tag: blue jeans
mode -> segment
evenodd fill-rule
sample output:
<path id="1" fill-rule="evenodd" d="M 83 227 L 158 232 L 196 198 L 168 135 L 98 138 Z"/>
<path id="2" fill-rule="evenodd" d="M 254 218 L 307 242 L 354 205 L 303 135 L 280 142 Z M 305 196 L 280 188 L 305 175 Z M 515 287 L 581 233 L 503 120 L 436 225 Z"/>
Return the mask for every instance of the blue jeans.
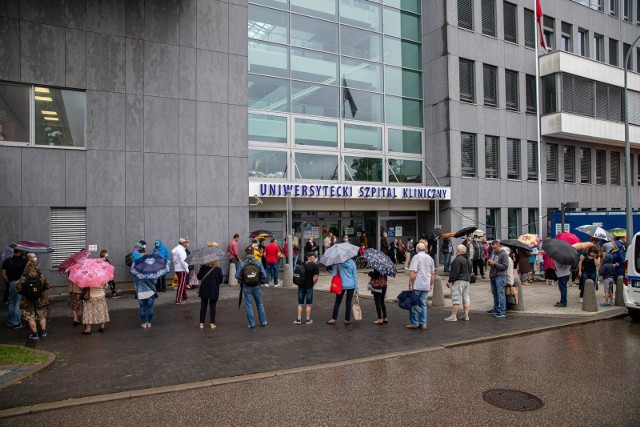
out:
<path id="1" fill-rule="evenodd" d="M 566 306 L 567 304 L 567 284 L 570 276 L 568 275 L 566 276 L 558 277 L 557 280 L 558 286 L 560 293 L 560 303 Z"/>
<path id="2" fill-rule="evenodd" d="M 20 310 L 20 305 L 22 296 L 16 292 L 16 287 L 18 280 L 9 282 L 9 296 L 8 319 L 8 324 L 15 326 L 21 323 L 22 314 L 22 310 Z"/>
<path id="3" fill-rule="evenodd" d="M 355 289 L 343 289 L 341 293 L 336 295 L 334 305 L 332 316 L 332 320 L 336 320 L 338 316 L 340 306 L 343 298 L 346 293 L 345 312 L 345 321 L 350 322 L 351 318 L 352 304 L 352 300 Z"/>
<path id="4" fill-rule="evenodd" d="M 278 262 L 274 263 L 268 263 L 267 261 L 267 266 L 266 270 L 267 276 L 267 283 L 268 285 L 271 281 L 272 276 L 273 278 L 274 282 L 274 286 L 278 284 L 278 267 L 279 263 Z"/>
<path id="5" fill-rule="evenodd" d="M 298 304 L 302 306 L 305 302 L 306 299 L 306 305 L 312 305 L 313 303 L 313 288 L 305 288 L 304 286 L 300 286 L 299 288 L 298 286 Z"/>
<path id="6" fill-rule="evenodd" d="M 267 323 L 262 297 L 261 290 L 260 286 L 249 287 L 247 286 L 243 286 L 243 293 L 245 305 L 249 327 L 253 328 L 255 324 L 253 309 L 253 300 L 255 299 L 256 304 L 258 311 L 259 318 L 261 326 L 265 326 Z"/>
<path id="7" fill-rule="evenodd" d="M 427 325 L 427 302 L 429 291 L 425 291 L 413 290 L 414 294 L 417 295 L 424 304 L 424 306 L 419 314 L 419 315 L 412 310 L 409 310 L 409 320 L 412 325 Z"/>
<path id="8" fill-rule="evenodd" d="M 139 310 L 140 318 L 142 323 L 152 323 L 153 315 L 153 306 L 156 298 L 152 296 L 152 297 L 144 299 L 138 299 L 139 305 Z"/>
<path id="9" fill-rule="evenodd" d="M 497 276 L 490 279 L 491 287 L 491 291 L 493 295 L 494 302 L 493 311 L 497 314 L 502 315 L 506 314 L 506 305 L 505 288 L 506 280 L 505 276 Z"/>
<path id="10" fill-rule="evenodd" d="M 452 253 L 450 252 L 446 252 L 444 255 L 444 272 L 449 272 L 451 263 Z"/>

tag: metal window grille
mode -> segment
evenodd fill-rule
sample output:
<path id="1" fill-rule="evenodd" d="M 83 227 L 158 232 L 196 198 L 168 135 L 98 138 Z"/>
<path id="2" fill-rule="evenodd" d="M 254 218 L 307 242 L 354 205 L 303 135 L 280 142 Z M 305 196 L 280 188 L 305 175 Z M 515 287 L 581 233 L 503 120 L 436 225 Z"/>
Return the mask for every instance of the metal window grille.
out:
<path id="1" fill-rule="evenodd" d="M 582 147 L 579 152 L 580 160 L 580 182 L 583 184 L 591 184 L 591 149 Z"/>
<path id="2" fill-rule="evenodd" d="M 518 79 L 518 72 L 510 70 L 505 70 L 505 81 L 506 103 L 506 107 L 508 110 L 519 111 L 519 102 Z"/>
<path id="3" fill-rule="evenodd" d="M 596 82 L 596 117 L 607 120 L 618 121 L 623 121 L 622 112 L 622 96 L 623 92 L 621 88 L 603 83 L 599 82 Z M 639 114 L 637 102 L 637 92 L 630 92 L 630 118 L 633 117 L 636 121 Z"/>
<path id="4" fill-rule="evenodd" d="M 483 34 L 495 37 L 496 35 L 496 13 L 495 0 L 482 0 L 481 6 L 482 8 L 482 32 Z"/>
<path id="5" fill-rule="evenodd" d="M 581 77 L 564 73 L 562 76 L 562 110 L 566 112 L 572 112 L 578 114 L 590 116 L 594 116 L 594 102 L 593 102 L 595 82 Z"/>
<path id="6" fill-rule="evenodd" d="M 517 5 L 508 2 L 504 2 L 504 9 L 503 13 L 504 17 L 504 37 L 505 41 L 516 43 L 518 42 L 517 13 Z"/>
<path id="7" fill-rule="evenodd" d="M 507 179 L 520 179 L 520 140 L 514 139 L 507 139 Z"/>
<path id="8" fill-rule="evenodd" d="M 51 208 L 50 213 L 50 223 L 51 245 L 55 250 L 51 255 L 51 268 L 57 268 L 67 257 L 80 250 L 86 247 L 86 208 Z"/>
<path id="9" fill-rule="evenodd" d="M 636 48 L 636 71 L 639 72 L 640 72 L 640 48 Z M 638 22 L 640 25 L 640 20 Z"/>
<path id="10" fill-rule="evenodd" d="M 525 32 L 524 36 L 525 40 L 525 46 L 531 48 L 535 48 L 535 16 L 533 11 L 525 8 L 524 13 L 524 28 Z"/>
<path id="11" fill-rule="evenodd" d="M 626 21 L 630 21 L 631 11 L 631 7 L 630 0 L 623 0 L 623 19 Z"/>
<path id="12" fill-rule="evenodd" d="M 531 181 L 538 181 L 538 145 L 536 141 L 527 141 L 527 168 L 528 174 L 527 178 Z"/>
<path id="13" fill-rule="evenodd" d="M 554 113 L 558 111 L 557 102 L 556 75 L 546 75 L 541 80 L 542 84 L 543 102 L 543 114 L 549 114 Z"/>
<path id="14" fill-rule="evenodd" d="M 473 30 L 473 0 L 458 0 L 458 27 L 466 29 Z"/>
<path id="15" fill-rule="evenodd" d="M 459 63 L 459 70 L 460 92 L 460 100 L 467 102 L 475 102 L 474 67 L 474 61 L 469 60 L 460 58 Z"/>
<path id="16" fill-rule="evenodd" d="M 618 41 L 614 39 L 610 38 L 609 39 L 609 64 L 614 66 L 618 66 L 619 65 L 618 54 Z"/>
<path id="17" fill-rule="evenodd" d="M 461 136 L 461 161 L 462 177 L 476 177 L 476 151 L 477 153 L 476 134 L 462 133 Z"/>
<path id="18" fill-rule="evenodd" d="M 536 81 L 534 75 L 526 75 L 526 112 L 529 113 L 535 114 L 537 110 L 536 99 Z"/>
<path id="19" fill-rule="evenodd" d="M 620 165 L 620 152 L 610 152 L 610 173 L 611 185 L 620 185 L 621 180 Z"/>
<path id="20" fill-rule="evenodd" d="M 552 182 L 558 182 L 558 144 L 547 144 L 546 163 L 547 168 L 546 171 L 546 175 L 547 181 Z"/>
<path id="21" fill-rule="evenodd" d="M 563 149 L 564 173 L 564 182 L 569 183 L 575 183 L 575 147 L 571 146 L 564 146 Z"/>
<path id="22" fill-rule="evenodd" d="M 497 107 L 498 103 L 497 98 L 497 67 L 485 64 L 483 66 L 484 99 L 484 105 L 490 106 Z"/>
<path id="23" fill-rule="evenodd" d="M 596 184 L 601 185 L 606 185 L 606 150 L 596 150 Z"/>
<path id="24" fill-rule="evenodd" d="M 628 101 L 629 117 L 629 121 L 631 124 L 640 125 L 640 93 L 633 91 L 628 91 Z"/>
<path id="25" fill-rule="evenodd" d="M 499 162 L 500 164 L 499 155 L 499 138 L 496 136 L 485 136 L 485 178 L 499 178 Z"/>

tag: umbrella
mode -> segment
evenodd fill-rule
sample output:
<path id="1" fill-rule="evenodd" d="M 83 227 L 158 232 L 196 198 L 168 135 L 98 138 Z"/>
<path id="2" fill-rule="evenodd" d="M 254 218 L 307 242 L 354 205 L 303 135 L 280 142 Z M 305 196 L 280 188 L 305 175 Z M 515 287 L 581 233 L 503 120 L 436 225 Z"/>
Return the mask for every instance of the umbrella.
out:
<path id="1" fill-rule="evenodd" d="M 453 237 L 455 234 L 455 232 L 449 232 L 442 234 L 440 237 L 443 239 L 447 239 Z"/>
<path id="2" fill-rule="evenodd" d="M 563 232 L 561 233 L 556 235 L 555 238 L 566 242 L 570 245 L 572 245 L 576 243 L 580 243 L 581 241 L 575 234 L 567 232 Z"/>
<path id="3" fill-rule="evenodd" d="M 469 226 L 471 227 L 466 227 L 456 232 L 453 237 L 458 238 L 464 237 L 472 233 L 476 230 L 477 230 L 477 227 L 473 226 Z"/>
<path id="4" fill-rule="evenodd" d="M 617 227 L 617 228 L 610 229 L 609 232 L 610 233 L 615 237 L 623 237 L 627 235 L 626 229 L 621 228 Z"/>
<path id="5" fill-rule="evenodd" d="M 517 240 L 527 245 L 532 248 L 538 246 L 541 240 L 539 236 L 536 234 L 524 234 L 520 236 L 519 236 Z"/>
<path id="6" fill-rule="evenodd" d="M 9 246 L 7 246 L 3 248 L 1 254 L 1 260 L 4 261 L 9 258 L 13 256 L 14 251 L 13 247 Z"/>
<path id="7" fill-rule="evenodd" d="M 114 278 L 114 266 L 100 258 L 87 258 L 75 264 L 70 270 L 69 279 L 81 288 L 94 287 L 100 287 L 104 285 Z"/>
<path id="8" fill-rule="evenodd" d="M 35 241 L 18 241 L 11 244 L 10 246 L 14 248 L 14 249 L 18 249 L 23 251 L 29 253 L 39 254 L 50 253 L 55 250 L 47 244 Z"/>
<path id="9" fill-rule="evenodd" d="M 599 226 L 593 225 L 585 225 L 575 228 L 579 231 L 588 235 L 599 239 L 611 241 L 615 240 L 613 235 L 606 230 Z"/>
<path id="10" fill-rule="evenodd" d="M 475 230 L 472 234 L 473 237 L 484 237 L 486 233 L 482 230 Z"/>
<path id="11" fill-rule="evenodd" d="M 88 250 L 85 248 L 73 254 L 63 261 L 59 266 L 57 271 L 59 275 L 66 273 L 76 264 L 80 261 L 85 260 L 83 259 L 89 258 L 90 254 Z"/>
<path id="12" fill-rule="evenodd" d="M 275 235 L 271 232 L 267 230 L 261 230 L 263 229 L 259 230 L 256 230 L 251 233 L 250 234 L 249 238 L 271 237 L 275 237 Z"/>
<path id="13" fill-rule="evenodd" d="M 170 265 L 168 260 L 158 254 L 147 254 L 134 261 L 131 267 L 130 272 L 136 277 L 143 280 L 148 279 L 157 279 L 166 274 L 170 269 Z"/>
<path id="14" fill-rule="evenodd" d="M 428 233 L 427 240 L 435 240 L 442 235 L 442 229 L 438 228 L 434 228 L 429 234 Z"/>
<path id="15" fill-rule="evenodd" d="M 397 273 L 396 267 L 390 257 L 378 250 L 373 248 L 369 248 L 365 250 L 364 255 L 365 258 L 368 262 L 371 267 L 378 271 L 383 275 L 388 276 L 395 277 Z"/>
<path id="16" fill-rule="evenodd" d="M 579 260 L 578 252 L 568 242 L 557 239 L 549 239 L 545 240 L 541 243 L 541 247 L 545 253 L 555 261 L 561 264 L 570 265 L 577 265 Z"/>
<path id="17" fill-rule="evenodd" d="M 505 240 L 501 240 L 500 243 L 501 245 L 516 249 L 527 251 L 531 251 L 531 247 L 524 243 L 518 240 L 514 239 L 507 239 Z"/>
<path id="18" fill-rule="evenodd" d="M 189 265 L 198 265 L 207 264 L 213 261 L 219 261 L 223 260 L 228 257 L 227 253 L 218 247 L 205 247 L 193 251 L 184 261 Z"/>
<path id="19" fill-rule="evenodd" d="M 327 249 L 320 260 L 320 263 L 326 266 L 342 263 L 351 258 L 357 255 L 359 251 L 359 247 L 352 244 L 348 242 L 342 242 L 334 245 Z"/>

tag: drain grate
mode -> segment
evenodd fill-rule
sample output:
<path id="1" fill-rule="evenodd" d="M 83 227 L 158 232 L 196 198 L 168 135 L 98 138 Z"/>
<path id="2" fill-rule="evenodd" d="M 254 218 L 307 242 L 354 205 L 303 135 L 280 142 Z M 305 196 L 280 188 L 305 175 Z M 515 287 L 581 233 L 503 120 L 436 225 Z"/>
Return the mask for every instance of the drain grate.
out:
<path id="1" fill-rule="evenodd" d="M 542 400 L 531 394 L 517 390 L 503 389 L 492 389 L 484 392 L 483 395 L 483 399 L 488 403 L 499 408 L 514 411 L 534 411 L 542 408 L 544 404 Z"/>

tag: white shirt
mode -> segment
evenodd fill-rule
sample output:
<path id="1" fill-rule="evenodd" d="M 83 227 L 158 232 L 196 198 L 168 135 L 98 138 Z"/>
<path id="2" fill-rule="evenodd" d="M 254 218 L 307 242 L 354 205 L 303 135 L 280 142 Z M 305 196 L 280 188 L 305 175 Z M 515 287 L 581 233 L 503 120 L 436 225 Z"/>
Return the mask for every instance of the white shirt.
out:
<path id="1" fill-rule="evenodd" d="M 175 272 L 188 272 L 188 265 L 185 261 L 187 256 L 185 248 L 181 245 L 178 245 L 172 249 L 172 254 L 174 269 Z"/>
<path id="2" fill-rule="evenodd" d="M 411 260 L 409 270 L 417 273 L 415 280 L 413 284 L 413 289 L 419 291 L 430 291 L 431 287 L 431 282 L 435 269 L 433 260 L 426 252 L 422 251 L 416 254 Z"/>

